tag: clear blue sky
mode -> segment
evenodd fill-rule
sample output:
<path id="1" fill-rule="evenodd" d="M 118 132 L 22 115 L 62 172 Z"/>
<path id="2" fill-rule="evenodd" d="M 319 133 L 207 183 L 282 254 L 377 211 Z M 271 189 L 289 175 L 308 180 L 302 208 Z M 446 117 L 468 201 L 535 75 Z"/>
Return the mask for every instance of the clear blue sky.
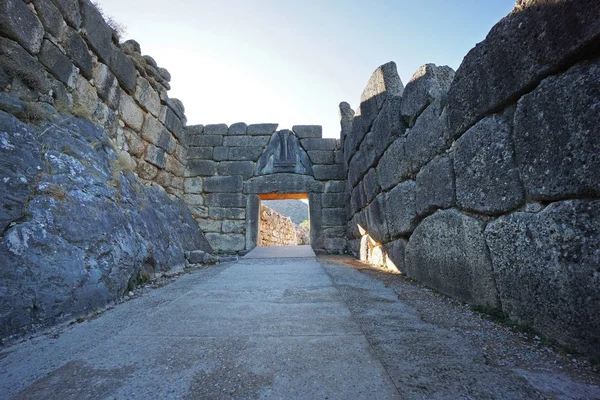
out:
<path id="1" fill-rule="evenodd" d="M 400 0 L 393 1 L 313 0 L 168 0 L 98 0 L 105 13 L 127 27 L 126 39 L 133 38 L 141 44 L 142 52 L 155 58 L 159 65 L 168 69 L 172 76 L 170 96 L 183 100 L 189 124 L 279 122 L 282 129 L 297 124 L 322 124 L 325 137 L 339 137 L 338 103 L 345 100 L 355 108 L 366 83 L 375 68 L 388 61 L 396 61 L 402 81 L 406 84 L 418 67 L 426 63 L 450 66 L 456 70 L 466 53 L 485 37 L 490 28 L 513 9 L 515 0 Z"/>

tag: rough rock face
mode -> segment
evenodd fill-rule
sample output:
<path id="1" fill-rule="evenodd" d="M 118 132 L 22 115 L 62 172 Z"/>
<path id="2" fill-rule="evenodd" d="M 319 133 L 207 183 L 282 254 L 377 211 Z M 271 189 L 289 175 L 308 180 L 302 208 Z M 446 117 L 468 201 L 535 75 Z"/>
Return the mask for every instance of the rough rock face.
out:
<path id="1" fill-rule="evenodd" d="M 586 201 L 572 200 L 553 203 L 539 213 L 515 213 L 499 219 L 488 226 L 484 234 L 490 249 L 500 298 L 504 309 L 514 320 L 532 325 L 535 329 L 548 334 L 560 342 L 582 348 L 588 347 L 594 356 L 600 355 L 600 318 L 600 274 L 598 270 L 600 263 L 600 201 Z"/>
<path id="2" fill-rule="evenodd" d="M 150 277 L 156 272 L 184 268 L 184 251 L 200 249 L 212 251 L 190 213 L 180 200 L 173 201 L 161 188 L 142 186 L 130 171 L 132 161 L 122 152 L 116 152 L 104 130 L 86 120 L 66 115 L 57 115 L 37 126 L 24 124 L 11 115 L 0 111 L 0 204 L 0 285 L 3 301 L 0 307 L 0 336 L 22 332 L 39 325 L 46 325 L 96 308 L 123 294 L 131 283 Z"/>
<path id="3" fill-rule="evenodd" d="M 261 205 L 260 216 L 260 246 L 293 246 L 299 244 L 294 223 L 290 219 L 263 205 Z"/>
<path id="4" fill-rule="evenodd" d="M 405 269 L 407 274 L 434 287 L 447 294 L 467 302 L 494 307 L 499 305 L 492 272 L 492 265 L 483 235 L 484 229 L 483 221 L 467 216 L 455 210 L 439 211 L 425 219 L 415 230 L 406 247 L 406 262 Z"/>

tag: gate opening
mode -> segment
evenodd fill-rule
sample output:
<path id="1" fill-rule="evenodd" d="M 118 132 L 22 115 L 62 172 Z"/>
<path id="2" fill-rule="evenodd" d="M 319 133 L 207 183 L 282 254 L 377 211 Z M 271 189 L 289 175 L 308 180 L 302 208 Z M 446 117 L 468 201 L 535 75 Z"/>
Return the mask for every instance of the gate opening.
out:
<path id="1" fill-rule="evenodd" d="M 259 209 L 257 246 L 291 246 L 310 245 L 310 218 L 308 197 L 308 193 L 292 193 L 288 194 L 270 193 L 259 195 Z"/>

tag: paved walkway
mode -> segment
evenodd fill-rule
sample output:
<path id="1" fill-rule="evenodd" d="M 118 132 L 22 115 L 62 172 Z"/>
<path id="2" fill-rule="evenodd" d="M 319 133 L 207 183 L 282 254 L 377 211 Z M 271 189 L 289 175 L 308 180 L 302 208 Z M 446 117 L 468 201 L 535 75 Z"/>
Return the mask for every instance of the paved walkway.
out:
<path id="1" fill-rule="evenodd" d="M 193 398 L 206 399 L 353 399 L 440 398 L 543 398 L 519 377 L 503 368 L 492 368 L 460 335 L 424 322 L 416 311 L 399 301 L 397 295 L 379 281 L 339 262 L 320 262 L 313 256 L 301 258 L 266 258 L 269 251 L 263 249 L 232 264 L 215 266 L 183 275 L 170 284 L 141 294 L 92 320 L 65 328 L 57 335 L 42 336 L 0 351 L 0 398 L 47 399 L 82 399 L 89 398 L 134 399 Z"/>

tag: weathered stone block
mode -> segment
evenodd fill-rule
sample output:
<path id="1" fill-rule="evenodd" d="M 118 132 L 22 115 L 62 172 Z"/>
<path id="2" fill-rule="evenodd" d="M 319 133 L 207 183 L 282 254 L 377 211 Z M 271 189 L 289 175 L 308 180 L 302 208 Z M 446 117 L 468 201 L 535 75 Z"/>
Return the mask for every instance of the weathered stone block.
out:
<path id="1" fill-rule="evenodd" d="M 187 162 L 185 174 L 186 177 L 190 177 L 203 176 L 209 177 L 215 175 L 217 171 L 217 165 L 214 161 L 206 160 L 191 160 Z"/>
<path id="2" fill-rule="evenodd" d="M 144 123 L 141 135 L 145 140 L 165 150 L 172 155 L 177 145 L 175 140 L 172 136 L 160 122 L 156 118 L 147 113 Z"/>
<path id="3" fill-rule="evenodd" d="M 111 44 L 111 56 L 109 66 L 112 71 L 119 82 L 121 87 L 132 95 L 136 87 L 136 83 L 137 71 L 131 59 L 119 48 Z"/>
<path id="4" fill-rule="evenodd" d="M 244 184 L 244 193 L 318 193 L 323 192 L 323 184 L 310 176 L 306 175 L 301 175 L 286 173 L 279 173 L 275 174 L 254 177 Z M 319 206 L 321 201 L 319 197 Z"/>
<path id="5" fill-rule="evenodd" d="M 142 128 L 144 121 L 144 112 L 130 96 L 123 91 L 121 93 L 119 104 L 119 114 L 124 123 L 128 126 L 135 131 L 140 132 Z"/>
<path id="6" fill-rule="evenodd" d="M 88 79 L 92 79 L 92 58 L 89 52 L 87 45 L 78 32 L 67 26 L 62 43 L 67 55 L 80 70 L 81 74 Z"/>
<path id="7" fill-rule="evenodd" d="M 432 213 L 439 208 L 444 209 L 452 207 L 455 202 L 455 179 L 452 159 L 444 155 L 433 160 L 421 169 L 416 179 L 416 210 L 419 215 L 423 215 Z"/>
<path id="8" fill-rule="evenodd" d="M 342 141 L 345 141 L 345 138 L 351 133 L 352 129 L 352 123 L 355 113 L 348 102 L 341 102 L 339 105 L 339 109 L 340 123 L 341 129 L 340 136 Z"/>
<path id="9" fill-rule="evenodd" d="M 310 138 L 322 138 L 322 126 L 318 125 L 296 125 L 292 127 L 292 130 L 296 135 L 299 139 Z"/>
<path id="10" fill-rule="evenodd" d="M 412 234 L 406 248 L 406 274 L 445 294 L 469 303 L 495 307 L 499 306 L 498 297 L 494 282 L 492 265 L 483 234 L 484 222 L 474 218 L 466 216 L 455 210 L 439 211 L 423 220 Z"/>
<path id="11" fill-rule="evenodd" d="M 593 46 L 597 43 L 600 26 L 600 2 L 593 0 L 550 2 L 546 0 L 530 0 L 518 4 L 514 12 L 504 18 L 493 27 L 484 41 L 480 43 L 467 54 L 456 74 L 448 94 L 449 118 L 452 133 L 457 136 L 487 114 L 513 101 L 536 85 L 543 78 L 567 65 L 575 56 L 584 57 L 591 55 Z"/>
<path id="12" fill-rule="evenodd" d="M 365 198 L 366 203 L 370 202 L 381 192 L 381 188 L 379 186 L 377 179 L 377 174 L 375 169 L 371 168 L 364 177 L 362 181 L 363 191 Z"/>
<path id="13" fill-rule="evenodd" d="M 217 220 L 200 218 L 201 219 L 197 219 L 198 224 L 203 233 L 212 232 L 221 232 L 222 221 Z M 209 243 L 214 246 L 210 241 L 209 239 Z"/>
<path id="14" fill-rule="evenodd" d="M 240 193 L 210 193 L 205 195 L 205 204 L 210 207 L 229 207 L 240 208 L 246 206 L 246 199 L 244 195 Z M 206 192 L 206 180 L 204 183 Z"/>
<path id="15" fill-rule="evenodd" d="M 597 89 L 597 84 L 600 78 L 600 62 L 586 62 L 573 67 L 561 75 L 544 80 L 534 91 L 526 95 L 519 101 L 515 115 L 514 136 L 515 148 L 521 175 L 529 198 L 548 201 L 577 197 L 600 197 L 600 134 L 600 113 L 596 112 L 600 104 L 600 94 Z"/>
<path id="16" fill-rule="evenodd" d="M 148 162 L 161 169 L 165 168 L 165 154 L 164 150 L 153 145 L 149 144 L 146 149 L 146 155 L 145 160 Z"/>
<path id="17" fill-rule="evenodd" d="M 324 192 L 327 193 L 341 193 L 345 191 L 346 182 L 342 180 L 338 180 L 340 181 L 331 181 L 325 182 L 324 188 Z"/>
<path id="18" fill-rule="evenodd" d="M 184 165 L 177 160 L 174 156 L 168 154 L 166 155 L 165 170 L 171 173 L 177 178 L 177 182 L 179 182 L 179 178 L 183 178 L 185 169 Z M 180 186 L 183 187 L 183 184 L 176 186 L 179 188 Z"/>
<path id="19" fill-rule="evenodd" d="M 254 124 L 248 125 L 247 130 L 247 134 L 250 135 L 271 135 L 276 131 L 279 124 L 264 123 L 262 124 Z"/>
<path id="20" fill-rule="evenodd" d="M 99 62 L 95 64 L 92 72 L 94 84 L 100 98 L 103 99 L 108 106 L 113 109 L 117 109 L 120 103 L 121 91 L 117 80 L 108 67 Z"/>
<path id="21" fill-rule="evenodd" d="M 409 235 L 414 229 L 418 223 L 418 219 L 415 202 L 416 184 L 414 181 L 408 181 L 400 184 L 386 194 L 385 201 L 385 216 L 389 233 L 392 238 Z"/>
<path id="22" fill-rule="evenodd" d="M 219 135 L 208 135 L 202 134 L 200 135 L 195 135 L 190 137 L 189 144 L 190 146 L 203 147 L 201 146 L 212 147 L 221 146 L 223 142 L 223 136 Z"/>
<path id="23" fill-rule="evenodd" d="M 245 229 L 245 221 L 241 220 L 224 220 L 222 224 L 222 232 L 225 233 L 244 233 Z"/>
<path id="24" fill-rule="evenodd" d="M 242 192 L 243 186 L 242 176 L 236 175 L 238 176 L 217 176 L 209 177 L 204 179 L 204 192 L 209 193 L 221 193 Z"/>
<path id="25" fill-rule="evenodd" d="M 200 194 L 193 194 L 186 193 L 183 197 L 183 201 L 184 201 L 186 205 L 204 205 L 204 197 Z"/>
<path id="26" fill-rule="evenodd" d="M 245 249 L 245 236 L 241 234 L 227 234 L 209 233 L 205 235 L 207 240 L 216 251 L 223 253 L 229 253 L 241 251 Z"/>
<path id="27" fill-rule="evenodd" d="M 383 243 L 389 241 L 389 234 L 385 212 L 385 195 L 382 193 L 375 198 L 367 207 L 365 212 L 366 224 L 363 228 L 366 234 L 368 234 L 376 243 Z"/>
<path id="28" fill-rule="evenodd" d="M 196 124 L 198 125 L 190 125 L 185 127 L 185 129 L 188 135 L 192 136 L 193 135 L 202 135 L 204 132 L 204 125 L 200 124 Z"/>
<path id="29" fill-rule="evenodd" d="M 0 4 L 0 34 L 17 42 L 32 54 L 37 54 L 40 50 L 44 34 L 44 28 L 39 20 L 35 15 L 22 0 L 3 0 Z"/>
<path id="30" fill-rule="evenodd" d="M 555 339 L 560 343 L 577 349 L 582 352 L 596 356 L 600 355 L 597 332 L 600 332 L 600 287 L 598 280 L 600 237 L 600 201 L 580 201 L 576 200 L 552 203 L 540 213 L 527 213 L 519 212 L 500 218 L 488 225 L 485 234 L 492 258 L 497 285 L 503 309 L 514 321 L 531 326 L 538 331 Z"/>
<path id="31" fill-rule="evenodd" d="M 25 104 L 17 97 L 5 92 L 0 92 L 0 110 L 1 110 L 14 115 L 18 115 L 25 112 Z"/>
<path id="32" fill-rule="evenodd" d="M 249 142 L 250 136 L 245 135 L 243 136 L 228 136 L 224 138 L 223 142 L 223 146 L 232 147 L 245 147 L 249 145 Z"/>
<path id="33" fill-rule="evenodd" d="M 208 218 L 208 207 L 204 206 L 188 206 L 189 209 L 192 214 L 196 219 L 201 218 Z"/>
<path id="34" fill-rule="evenodd" d="M 44 67 L 22 47 L 17 43 L 8 39 L 0 37 L 0 63 L 7 75 L 13 78 L 17 77 L 23 81 L 30 88 L 43 93 L 47 93 L 50 89 L 49 79 L 46 78 L 46 73 Z"/>
<path id="35" fill-rule="evenodd" d="M 191 193 L 195 194 L 202 193 L 203 191 L 203 178 L 201 177 L 193 177 L 191 178 L 186 178 L 184 182 L 184 187 L 185 193 Z"/>
<path id="36" fill-rule="evenodd" d="M 158 173 L 158 169 L 154 166 L 148 163 L 143 160 L 137 160 L 137 165 L 135 171 L 141 179 L 152 180 L 156 177 Z"/>
<path id="37" fill-rule="evenodd" d="M 82 29 L 85 29 L 85 37 L 90 46 L 99 57 L 102 62 L 109 65 L 111 61 L 112 51 L 112 30 L 107 24 L 101 14 L 89 0 L 81 0 Z"/>
<path id="38" fill-rule="evenodd" d="M 315 164 L 334 164 L 335 162 L 334 151 L 328 151 L 314 150 L 307 152 L 312 163 Z"/>
<path id="39" fill-rule="evenodd" d="M 191 160 L 193 159 L 206 160 L 213 160 L 213 148 L 211 147 L 192 147 L 188 149 L 187 154 L 187 158 Z"/>
<path id="40" fill-rule="evenodd" d="M 322 180 L 337 180 L 344 179 L 345 175 L 343 165 L 339 164 L 332 165 L 313 165 L 313 174 L 315 179 Z"/>
<path id="41" fill-rule="evenodd" d="M 343 254 L 347 246 L 347 242 L 345 238 L 323 238 L 323 245 L 328 254 Z"/>
<path id="42" fill-rule="evenodd" d="M 247 133 L 247 124 L 246 124 L 242 122 L 238 122 L 240 123 L 235 123 L 230 126 L 228 132 L 229 135 L 246 135 Z"/>
<path id="43" fill-rule="evenodd" d="M 396 185 L 406 179 L 407 173 L 405 158 L 405 139 L 402 137 L 395 140 L 386 151 L 379 162 L 376 169 L 376 173 L 379 185 L 384 191 Z M 349 170 L 352 166 L 352 161 L 349 168 Z"/>
<path id="44" fill-rule="evenodd" d="M 187 142 L 186 132 L 184 128 L 184 124 L 178 115 L 174 112 L 173 112 L 171 108 L 167 107 L 164 118 L 164 124 L 168 130 L 172 132 L 175 137 L 181 142 Z"/>
<path id="45" fill-rule="evenodd" d="M 161 109 L 160 98 L 157 92 L 155 91 L 147 80 L 140 76 L 137 79 L 137 86 L 135 92 L 135 98 L 142 107 L 148 112 L 158 117 Z"/>
<path id="46" fill-rule="evenodd" d="M 78 0 L 52 0 L 57 7 L 61 12 L 66 22 L 70 25 L 75 29 L 79 28 L 81 24 L 81 16 L 79 2 Z"/>
<path id="47" fill-rule="evenodd" d="M 232 176 L 237 175 L 241 175 L 245 180 L 248 179 L 254 175 L 254 171 L 255 163 L 251 161 L 226 161 L 218 163 L 217 171 L 219 175 L 228 175 Z"/>
<path id="48" fill-rule="evenodd" d="M 345 197 L 343 193 L 324 193 L 322 197 L 322 204 L 323 208 L 340 208 L 345 207 L 344 199 Z"/>
<path id="49" fill-rule="evenodd" d="M 81 75 L 77 75 L 76 79 L 75 88 L 73 92 L 73 99 L 74 107 L 80 108 L 80 112 L 86 115 L 92 115 L 97 108 L 99 100 L 97 94 L 97 92 L 91 84 Z"/>
<path id="50" fill-rule="evenodd" d="M 206 254 L 204 251 L 200 250 L 193 250 L 195 251 L 191 251 L 185 252 L 185 256 L 189 263 L 194 264 L 200 264 L 204 262 L 204 258 Z"/>
<path id="51" fill-rule="evenodd" d="M 139 136 L 137 133 L 127 128 L 122 128 L 124 137 L 126 141 L 127 145 L 127 150 L 132 156 L 141 157 L 145 150 L 145 144 L 143 140 Z"/>
<path id="52" fill-rule="evenodd" d="M 209 124 L 204 126 L 204 134 L 207 135 L 227 135 L 228 131 L 228 126 L 225 124 Z"/>
<path id="53" fill-rule="evenodd" d="M 238 161 L 242 161 L 246 160 L 251 161 L 256 161 L 261 155 L 263 151 L 262 147 L 237 147 L 233 148 L 230 148 L 228 156 L 229 160 Z"/>
<path id="54" fill-rule="evenodd" d="M 209 210 L 209 217 L 213 219 L 229 219 L 244 220 L 246 216 L 246 208 L 231 208 L 211 207 Z"/>
<path id="55" fill-rule="evenodd" d="M 456 176 L 456 200 L 459 207 L 466 210 L 491 215 L 507 212 L 523 204 L 525 200 L 524 191 L 515 159 L 514 151 L 510 136 L 510 125 L 502 116 L 496 115 L 485 118 L 467 131 L 456 143 L 456 149 L 454 155 L 454 165 Z"/>
<path id="56" fill-rule="evenodd" d="M 447 93 L 454 78 L 455 72 L 453 69 L 447 66 L 437 66 L 434 64 L 425 64 L 418 69 L 413 75 L 407 84 L 402 95 L 401 114 L 410 126 L 413 126 L 415 121 L 422 112 L 435 100 L 442 100 Z"/>
<path id="57" fill-rule="evenodd" d="M 305 139 L 301 139 L 300 142 L 303 148 L 307 151 L 319 150 L 324 151 L 331 151 L 336 150 L 340 148 L 340 144 L 339 139 L 327 138 L 307 138 Z"/>
<path id="58" fill-rule="evenodd" d="M 310 232 L 310 242 L 313 249 L 322 249 L 324 245 L 323 240 L 323 220 L 322 205 L 321 198 L 322 194 L 313 192 L 309 194 L 309 208 Z"/>
<path id="59" fill-rule="evenodd" d="M 447 131 L 447 118 L 440 102 L 436 100 L 426 108 L 416 121 L 415 125 L 408 131 L 405 142 L 404 162 L 403 171 L 406 177 L 416 175 L 420 169 L 437 155 L 445 151 L 451 144 L 451 140 Z"/>
<path id="60" fill-rule="evenodd" d="M 346 225 L 342 226 L 328 227 L 323 228 L 323 237 L 326 238 L 345 238 L 346 236 L 346 229 L 347 229 Z"/>
<path id="61" fill-rule="evenodd" d="M 58 40 L 62 39 L 65 23 L 61 13 L 51 1 L 43 0 L 33 0 L 34 5 L 37 12 L 37 16 L 48 33 Z"/>
<path id="62" fill-rule="evenodd" d="M 228 147 L 218 146 L 213 149 L 213 152 L 212 156 L 215 161 L 224 161 L 229 159 L 229 149 Z"/>

